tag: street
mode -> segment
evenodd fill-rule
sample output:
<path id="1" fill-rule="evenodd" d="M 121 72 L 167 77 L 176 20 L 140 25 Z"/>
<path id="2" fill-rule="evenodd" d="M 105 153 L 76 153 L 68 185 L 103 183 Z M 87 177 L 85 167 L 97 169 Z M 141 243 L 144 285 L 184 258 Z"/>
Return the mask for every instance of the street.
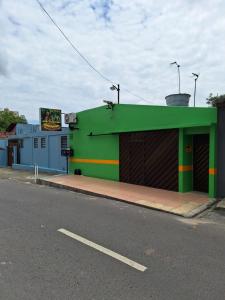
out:
<path id="1" fill-rule="evenodd" d="M 215 217 L 196 219 L 188 219 L 107 199 L 62 190 L 9 179 L 0 179 L 0 299 L 5 300 L 69 299 L 86 300 L 145 300 L 150 299 L 181 300 L 185 299 L 224 300 L 225 296 L 225 225 L 222 215 L 219 222 Z M 141 266 L 140 270 L 131 265 Z"/>

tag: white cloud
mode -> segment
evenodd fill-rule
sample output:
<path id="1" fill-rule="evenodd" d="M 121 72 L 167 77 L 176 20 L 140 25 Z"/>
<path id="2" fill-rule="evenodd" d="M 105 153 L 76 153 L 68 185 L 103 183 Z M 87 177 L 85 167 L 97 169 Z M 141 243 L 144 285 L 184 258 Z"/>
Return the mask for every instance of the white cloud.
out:
<path id="1" fill-rule="evenodd" d="M 7 56 L 3 48 L 0 47 L 0 76 L 6 76 L 7 74 Z M 2 41 L 3 31 L 3 23 L 1 17 L 0 20 L 0 45 Z M 2 1 L 0 0 L 0 11 L 1 9 Z"/>
<path id="2" fill-rule="evenodd" d="M 5 53 L 4 52 L 0 50 L 0 75 L 2 76 L 6 76 L 7 74 L 7 58 Z"/>
<path id="3" fill-rule="evenodd" d="M 197 94 L 197 103 L 202 106 L 210 92 L 217 93 L 224 93 L 225 62 L 224 58 L 225 46 L 224 36 L 225 32 L 225 3 L 221 0 L 196 1 L 192 0 L 112 0 L 41 0 L 43 4 L 53 17 L 83 54 L 88 57 L 91 63 L 109 78 L 121 84 L 122 93 L 121 98 L 122 103 L 144 103 L 122 90 L 125 87 L 155 104 L 164 104 L 166 94 L 177 92 L 177 79 L 176 68 L 168 64 L 176 59 L 181 65 L 181 87 L 183 92 L 193 93 L 194 80 L 190 77 L 192 72 L 200 73 Z M 0 72 L 6 74 L 7 69 L 7 76 L 0 76 L 0 83 L 1 89 L 0 100 L 1 106 L 6 106 L 26 114 L 29 119 L 37 119 L 39 106 L 61 107 L 64 111 L 77 111 L 96 106 L 101 104 L 103 98 L 116 99 L 116 94 L 109 90 L 110 84 L 103 80 L 88 67 L 63 39 L 40 9 L 36 1 L 24 0 L 3 0 L 0 9 Z"/>

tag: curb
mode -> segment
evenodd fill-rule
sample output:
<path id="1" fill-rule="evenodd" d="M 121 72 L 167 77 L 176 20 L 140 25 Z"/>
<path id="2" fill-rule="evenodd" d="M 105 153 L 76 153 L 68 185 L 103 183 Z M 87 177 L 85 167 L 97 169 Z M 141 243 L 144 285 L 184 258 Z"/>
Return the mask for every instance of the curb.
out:
<path id="1" fill-rule="evenodd" d="M 188 213 L 183 215 L 186 218 L 192 218 L 197 216 L 210 208 L 218 202 L 220 200 L 215 199 L 211 199 L 209 203 L 205 204 L 204 204 L 200 206 Z"/>
<path id="2" fill-rule="evenodd" d="M 203 212 L 208 209 L 216 203 L 219 201 L 216 199 L 212 199 L 209 203 L 201 205 L 202 206 L 198 207 L 190 212 L 186 214 L 179 214 L 171 211 L 167 211 L 159 208 L 152 207 L 142 204 L 125 200 L 123 199 L 112 197 L 108 195 L 98 193 L 89 191 L 83 189 L 72 187 L 65 185 L 48 181 L 49 180 L 38 178 L 36 184 L 43 185 L 56 188 L 63 189 L 88 195 L 93 196 L 114 200 L 132 205 L 133 205 L 162 212 L 178 216 L 181 216 L 185 218 L 191 218 L 195 217 Z"/>
<path id="3" fill-rule="evenodd" d="M 221 198 L 219 202 L 218 200 L 218 203 L 215 208 L 215 210 L 220 210 L 225 212 L 225 199 L 223 198 L 222 200 Z"/>

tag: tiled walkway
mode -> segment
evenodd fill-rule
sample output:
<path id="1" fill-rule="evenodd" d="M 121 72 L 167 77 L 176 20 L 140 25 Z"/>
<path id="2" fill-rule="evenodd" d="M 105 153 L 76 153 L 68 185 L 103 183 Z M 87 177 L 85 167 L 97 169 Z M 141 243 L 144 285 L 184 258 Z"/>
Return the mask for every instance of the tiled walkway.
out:
<path id="1" fill-rule="evenodd" d="M 112 198 L 131 203 L 172 213 L 184 216 L 191 216 L 197 211 L 205 208 L 211 203 L 208 198 L 208 194 L 193 192 L 185 193 L 181 193 L 159 189 L 113 181 L 82 176 L 70 175 L 62 175 L 49 178 L 42 179 L 40 183 L 77 191 L 82 191 L 88 193 L 106 197 L 107 198 Z"/>

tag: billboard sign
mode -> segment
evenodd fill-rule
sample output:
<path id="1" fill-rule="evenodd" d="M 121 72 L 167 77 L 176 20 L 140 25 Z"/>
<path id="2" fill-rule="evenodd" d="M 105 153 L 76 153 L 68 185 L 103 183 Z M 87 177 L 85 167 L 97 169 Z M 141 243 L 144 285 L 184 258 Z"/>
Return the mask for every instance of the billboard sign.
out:
<path id="1" fill-rule="evenodd" d="M 57 109 L 44 108 L 40 108 L 40 116 L 41 130 L 44 131 L 61 131 L 61 110 Z"/>

